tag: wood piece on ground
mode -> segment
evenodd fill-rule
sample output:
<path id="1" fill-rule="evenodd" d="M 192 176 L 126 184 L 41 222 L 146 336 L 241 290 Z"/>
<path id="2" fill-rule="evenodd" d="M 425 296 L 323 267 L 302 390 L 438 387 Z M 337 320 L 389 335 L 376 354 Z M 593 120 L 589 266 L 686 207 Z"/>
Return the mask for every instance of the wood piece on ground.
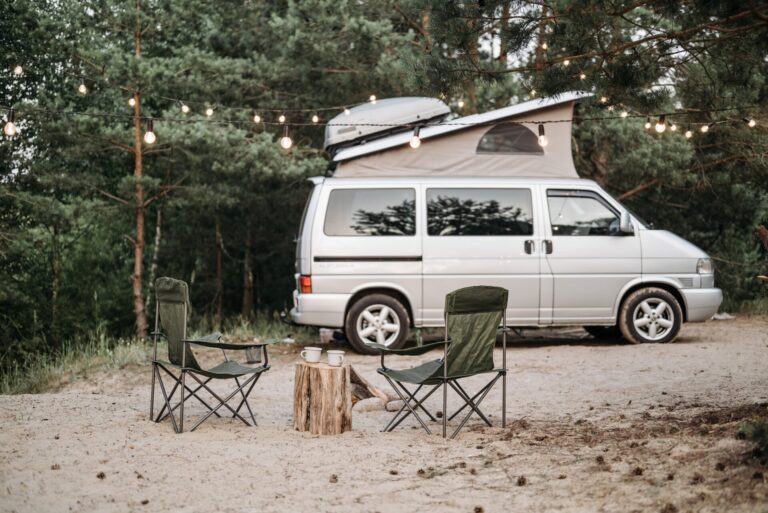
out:
<path id="1" fill-rule="evenodd" d="M 386 393 L 373 385 L 359 374 L 352 366 L 351 369 L 351 377 L 350 375 L 351 382 L 364 388 L 370 395 L 358 398 L 363 399 L 370 397 L 377 397 L 385 404 L 390 401 L 391 397 Z"/>
<path id="2" fill-rule="evenodd" d="M 294 409 L 294 429 L 301 431 L 307 431 L 317 435 L 328 435 L 339 434 L 352 429 L 352 416 L 351 411 L 352 405 L 350 381 L 350 366 L 346 364 L 336 367 L 321 363 L 297 362 L 295 368 Z"/>
<path id="3" fill-rule="evenodd" d="M 357 412 L 364 412 L 381 411 L 385 410 L 385 405 L 379 398 L 375 397 L 369 397 L 371 398 L 359 400 L 354 406 L 354 410 Z"/>
<path id="4" fill-rule="evenodd" d="M 768 276 L 762 275 L 760 275 L 756 277 L 760 282 L 764 283 L 768 283 Z"/>

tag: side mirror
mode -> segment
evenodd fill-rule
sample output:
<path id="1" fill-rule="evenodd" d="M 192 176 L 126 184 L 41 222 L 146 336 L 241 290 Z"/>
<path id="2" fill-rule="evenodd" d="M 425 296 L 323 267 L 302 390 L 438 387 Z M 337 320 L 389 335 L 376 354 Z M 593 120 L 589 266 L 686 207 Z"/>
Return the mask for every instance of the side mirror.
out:
<path id="1" fill-rule="evenodd" d="M 629 213 L 623 210 L 620 217 L 620 224 L 619 229 L 622 234 L 633 234 L 634 230 Z"/>

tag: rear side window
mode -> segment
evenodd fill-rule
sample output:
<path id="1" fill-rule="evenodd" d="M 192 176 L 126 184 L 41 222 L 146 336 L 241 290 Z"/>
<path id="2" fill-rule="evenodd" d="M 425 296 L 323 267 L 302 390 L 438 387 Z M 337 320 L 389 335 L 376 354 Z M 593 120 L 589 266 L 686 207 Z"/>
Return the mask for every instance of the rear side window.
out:
<path id="1" fill-rule="evenodd" d="M 432 236 L 483 236 L 496 235 L 521 236 L 533 234 L 533 213 L 530 189 L 488 188 L 441 188 L 427 190 L 427 212 L 428 234 Z"/>
<path id="2" fill-rule="evenodd" d="M 324 226 L 324 234 L 331 236 L 413 236 L 415 232 L 415 190 L 406 188 L 398 189 L 336 189 L 330 193 Z"/>

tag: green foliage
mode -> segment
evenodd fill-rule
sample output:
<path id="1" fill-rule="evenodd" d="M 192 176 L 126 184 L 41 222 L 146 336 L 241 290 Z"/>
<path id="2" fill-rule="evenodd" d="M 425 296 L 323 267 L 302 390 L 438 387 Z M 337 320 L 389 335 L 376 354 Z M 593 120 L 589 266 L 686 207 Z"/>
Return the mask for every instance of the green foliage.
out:
<path id="1" fill-rule="evenodd" d="M 741 427 L 740 431 L 747 439 L 753 443 L 755 447 L 754 451 L 757 457 L 768 457 L 768 420 L 764 419 L 758 419 L 758 420 L 748 423 Z"/>

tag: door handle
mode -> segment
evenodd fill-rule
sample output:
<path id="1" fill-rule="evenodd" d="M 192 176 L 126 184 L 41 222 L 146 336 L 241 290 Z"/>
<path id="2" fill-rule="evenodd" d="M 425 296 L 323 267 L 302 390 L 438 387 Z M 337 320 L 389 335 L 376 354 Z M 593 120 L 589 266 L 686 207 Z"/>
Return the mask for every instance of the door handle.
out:
<path id="1" fill-rule="evenodd" d="M 532 254 L 534 247 L 534 241 L 532 240 L 526 240 L 524 243 L 524 250 L 526 254 Z"/>
<path id="2" fill-rule="evenodd" d="M 551 254 L 553 251 L 553 244 L 551 240 L 544 240 L 542 243 L 546 254 Z"/>

